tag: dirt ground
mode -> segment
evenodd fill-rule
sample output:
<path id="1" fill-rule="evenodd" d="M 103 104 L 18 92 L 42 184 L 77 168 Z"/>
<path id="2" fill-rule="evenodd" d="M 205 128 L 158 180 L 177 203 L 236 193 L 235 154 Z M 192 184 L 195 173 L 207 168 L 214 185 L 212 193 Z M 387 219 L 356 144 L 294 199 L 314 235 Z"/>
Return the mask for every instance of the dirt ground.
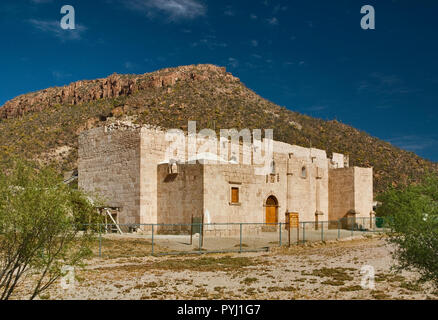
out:
<path id="1" fill-rule="evenodd" d="M 108 299 L 126 300 L 133 299 L 173 299 L 255 299 L 259 300 L 270 299 L 288 300 L 293 299 L 438 299 L 438 292 L 429 284 L 418 285 L 415 281 L 418 275 L 410 272 L 392 273 L 391 247 L 381 238 L 376 238 L 310 244 L 288 248 L 280 248 L 272 249 L 268 252 L 234 254 L 216 254 L 152 257 L 92 258 L 83 270 L 76 270 L 76 280 L 74 285 L 64 290 L 58 282 L 46 293 L 38 298 L 43 299 L 79 299 L 83 300 Z M 375 289 L 363 289 L 361 285 L 362 276 L 361 268 L 367 264 L 375 269 Z M 13 298 L 26 298 L 19 294 Z"/>

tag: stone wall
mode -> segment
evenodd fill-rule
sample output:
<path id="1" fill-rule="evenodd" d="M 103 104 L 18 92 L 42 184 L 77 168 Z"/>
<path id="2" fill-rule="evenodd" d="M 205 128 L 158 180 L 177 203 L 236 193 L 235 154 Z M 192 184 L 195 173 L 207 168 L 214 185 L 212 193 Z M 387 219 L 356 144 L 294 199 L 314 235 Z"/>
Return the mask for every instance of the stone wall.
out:
<path id="1" fill-rule="evenodd" d="M 191 224 L 191 217 L 202 217 L 203 211 L 203 193 L 204 179 L 203 174 L 204 170 L 203 166 L 199 164 L 191 165 L 177 165 L 177 173 L 169 173 L 169 164 L 162 164 L 158 166 L 158 178 L 157 217 L 158 224 Z"/>
<path id="2" fill-rule="evenodd" d="M 157 209 L 158 187 L 157 181 L 158 173 L 158 164 L 165 161 L 167 145 L 164 134 L 157 130 L 145 128 L 141 128 L 140 161 L 140 183 L 141 187 L 140 192 L 140 210 L 138 213 L 141 223 L 146 224 L 158 224 L 158 207 Z"/>
<path id="3" fill-rule="evenodd" d="M 358 217 L 370 218 L 370 214 L 373 210 L 373 168 L 366 168 L 354 167 L 354 185 L 355 195 L 354 193 L 355 201 L 355 209 L 358 213 Z"/>
<path id="4" fill-rule="evenodd" d="M 373 187 L 372 168 L 366 168 L 352 167 L 350 168 L 333 169 L 329 171 L 329 220 L 336 220 L 346 218 L 349 212 L 355 214 L 356 218 L 369 218 L 372 210 L 373 196 Z"/>
<path id="5" fill-rule="evenodd" d="M 266 217 L 265 202 L 271 194 L 278 199 L 278 222 L 285 222 L 286 211 L 299 213 L 300 221 L 315 221 L 317 212 L 318 221 L 336 220 L 344 216 L 351 209 L 356 210 L 360 216 L 368 217 L 372 203 L 372 169 L 352 168 L 331 169 L 341 166 L 346 159 L 337 153 L 332 160 L 327 158 L 325 151 L 294 146 L 274 141 L 274 151 L 275 173 L 266 175 L 255 175 L 255 165 L 234 164 L 227 162 L 217 164 L 207 161 L 202 164 L 178 164 L 178 173 L 173 180 L 169 180 L 166 152 L 170 143 L 166 139 L 164 132 L 148 127 L 111 127 L 99 128 L 84 132 L 80 136 L 79 147 L 79 186 L 86 191 L 99 194 L 105 201 L 106 206 L 118 207 L 122 209 L 119 219 L 120 223 L 139 223 L 146 224 L 169 223 L 190 223 L 191 215 L 200 216 L 204 213 L 205 223 L 264 223 Z M 240 204 L 231 204 L 231 187 L 239 188 Z M 188 160 L 186 137 L 183 152 Z M 242 148 L 240 148 L 238 160 L 242 161 Z M 225 161 L 232 157 L 231 151 Z M 214 149 L 205 151 L 214 153 Z"/>
<path id="6" fill-rule="evenodd" d="M 355 205 L 354 192 L 354 167 L 348 168 L 333 169 L 329 171 L 329 220 L 334 221 L 346 217 L 348 211 L 354 209 Z"/>
<path id="7" fill-rule="evenodd" d="M 136 223 L 140 223 L 138 214 L 140 207 L 139 197 L 140 193 L 140 134 L 139 130 L 119 131 L 110 132 L 105 128 L 98 128 L 81 133 L 79 139 L 79 161 L 78 165 L 79 181 L 79 187 L 85 191 L 95 195 L 103 201 L 105 206 L 122 208 L 119 218 L 120 224 Z"/>
<path id="8" fill-rule="evenodd" d="M 264 201 L 271 195 L 275 196 L 278 200 L 279 204 L 278 213 L 280 221 L 285 221 L 282 218 L 282 213 L 285 209 L 285 181 L 278 182 L 276 176 L 266 182 L 266 176 L 259 176 L 254 174 L 254 167 L 247 165 L 206 165 L 204 176 L 204 211 L 206 220 L 216 223 L 265 223 L 265 214 Z M 231 188 L 239 188 L 239 204 L 231 203 Z"/>
<path id="9" fill-rule="evenodd" d="M 299 213 L 300 221 L 316 221 L 315 214 L 319 212 L 318 221 L 328 221 L 328 164 L 327 159 L 317 158 L 313 158 L 313 162 L 310 158 L 292 156 L 289 160 L 288 170 L 289 188 L 289 211 Z M 305 170 L 305 175 L 302 174 L 303 167 Z"/>
<path id="10" fill-rule="evenodd" d="M 265 223 L 266 214 L 265 209 L 265 202 L 269 196 L 274 195 L 278 201 L 278 222 L 284 223 L 286 211 L 299 213 L 301 221 L 315 221 L 315 212 L 320 211 L 319 221 L 328 221 L 328 174 L 326 161 L 316 159 L 312 162 L 287 156 L 283 154 L 275 154 L 275 174 L 259 176 L 254 174 L 254 167 L 241 165 L 221 165 L 215 166 L 209 165 L 205 166 L 204 181 L 204 209 L 214 222 L 220 222 L 233 223 L 237 222 L 260 223 Z M 232 186 L 239 188 L 240 204 L 230 204 L 231 190 Z M 306 166 L 306 177 L 301 177 L 301 169 Z"/>

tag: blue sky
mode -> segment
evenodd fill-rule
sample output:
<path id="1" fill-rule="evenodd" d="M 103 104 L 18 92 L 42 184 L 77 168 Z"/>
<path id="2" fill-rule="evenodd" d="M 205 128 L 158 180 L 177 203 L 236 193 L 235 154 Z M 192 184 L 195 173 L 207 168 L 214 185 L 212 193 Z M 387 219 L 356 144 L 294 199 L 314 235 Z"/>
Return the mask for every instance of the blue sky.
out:
<path id="1" fill-rule="evenodd" d="M 434 161 L 438 161 L 438 47 L 436 34 L 438 30 L 438 1 L 429 0 L 410 1 L 394 0 L 332 0 L 283 1 L 279 0 L 238 0 L 232 1 L 202 0 L 1 0 L 0 5 L 0 70 L 0 105 L 17 95 L 79 80 L 105 77 L 113 73 L 144 73 L 167 67 L 190 64 L 209 63 L 224 66 L 250 88 L 262 96 L 289 109 L 324 119 L 336 119 Z M 76 13 L 76 30 L 62 30 L 59 25 L 62 17 L 60 10 L 63 5 L 73 5 Z M 376 12 L 376 30 L 361 30 L 360 23 L 362 16 L 360 10 L 363 5 L 373 5 Z"/>

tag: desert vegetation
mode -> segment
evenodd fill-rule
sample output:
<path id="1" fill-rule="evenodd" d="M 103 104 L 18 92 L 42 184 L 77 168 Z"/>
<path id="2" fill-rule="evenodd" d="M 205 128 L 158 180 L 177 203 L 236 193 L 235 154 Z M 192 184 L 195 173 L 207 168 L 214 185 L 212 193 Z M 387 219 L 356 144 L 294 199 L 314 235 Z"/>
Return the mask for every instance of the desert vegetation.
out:
<path id="1" fill-rule="evenodd" d="M 7 116 L 0 117 L 0 160 L 6 163 L 11 155 L 18 155 L 30 159 L 36 159 L 45 164 L 54 162 L 61 172 L 76 169 L 77 153 L 77 136 L 83 130 L 128 117 L 139 124 L 147 124 L 164 128 L 176 128 L 187 129 L 188 120 L 197 121 L 198 129 L 209 128 L 218 131 L 222 128 L 274 129 L 274 139 L 307 147 L 311 146 L 332 152 L 344 153 L 350 156 L 351 165 L 374 168 L 374 180 L 376 195 L 391 186 L 407 185 L 411 182 L 419 182 L 426 171 L 437 171 L 437 164 L 421 158 L 413 153 L 402 150 L 352 127 L 335 120 L 328 121 L 307 116 L 276 105 L 264 99 L 249 89 L 237 78 L 233 77 L 222 69 L 211 66 L 190 66 L 161 70 L 150 74 L 113 77 L 123 84 L 108 88 L 109 93 L 101 97 L 99 83 L 95 81 L 88 82 L 66 88 L 52 88 L 46 91 L 22 96 L 15 99 L 4 107 L 15 103 L 19 108 Z M 61 99 L 62 91 L 69 93 L 71 97 Z M 111 80 L 101 83 L 111 86 Z"/>
<path id="2" fill-rule="evenodd" d="M 84 258 L 91 254 L 90 245 L 93 239 L 93 229 L 92 225 L 86 227 L 85 223 L 93 223 L 96 218 L 95 208 L 81 192 L 63 184 L 58 174 L 51 168 L 36 169 L 32 164 L 22 161 L 14 161 L 9 169 L 4 172 L 0 172 L 0 299 L 10 299 L 17 289 L 26 292 L 26 297 L 34 299 L 41 295 L 63 275 L 63 266 L 76 267 L 80 266 Z"/>
<path id="3" fill-rule="evenodd" d="M 378 208 L 378 214 L 384 217 L 388 228 L 391 230 L 388 234 L 388 241 L 395 245 L 394 256 L 397 262 L 396 267 L 397 270 L 414 270 L 421 274 L 421 280 L 426 281 L 433 281 L 438 288 L 438 176 L 434 174 L 430 174 L 424 178 L 422 183 L 416 184 L 412 184 L 406 187 L 396 188 L 392 188 L 379 196 L 379 200 L 382 201 L 382 206 Z"/>
<path id="4" fill-rule="evenodd" d="M 288 300 L 299 299 L 372 299 L 378 300 L 397 299 L 438 299 L 438 292 L 429 282 L 417 283 L 418 273 L 410 271 L 395 271 L 391 269 L 392 262 L 391 257 L 392 246 L 386 242 L 385 238 L 375 237 L 371 239 L 323 243 L 279 248 L 266 253 L 220 254 L 151 257 L 140 254 L 136 256 L 100 259 L 96 258 L 88 259 L 84 268 L 78 270 L 75 288 L 66 290 L 55 283 L 40 299 L 143 299 L 147 300 L 172 299 L 218 299 L 259 300 L 276 299 Z M 370 264 L 375 267 L 375 289 L 361 287 L 362 276 L 361 266 Z M 126 243 L 128 250 L 136 245 Z M 16 298 L 22 298 L 21 293 L 17 292 Z"/>

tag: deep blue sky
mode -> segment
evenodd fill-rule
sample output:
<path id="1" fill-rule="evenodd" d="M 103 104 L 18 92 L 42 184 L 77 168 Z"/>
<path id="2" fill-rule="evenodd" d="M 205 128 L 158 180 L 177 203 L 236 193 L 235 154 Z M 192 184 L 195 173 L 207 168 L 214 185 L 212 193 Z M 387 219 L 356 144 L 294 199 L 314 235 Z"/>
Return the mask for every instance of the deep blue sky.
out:
<path id="1" fill-rule="evenodd" d="M 289 109 L 324 119 L 337 119 L 431 160 L 438 161 L 438 46 L 437 42 L 438 20 L 438 1 L 366 0 L 308 0 L 304 1 L 260 0 L 240 1 L 194 0 L 1 0 L 0 5 L 0 105 L 18 95 L 56 85 L 60 86 L 78 80 L 105 77 L 112 73 L 144 73 L 171 66 L 204 63 L 211 63 L 224 66 L 249 87 L 262 96 Z M 76 30 L 62 30 L 59 25 L 61 18 L 60 9 L 65 4 L 73 5 L 76 12 Z M 365 4 L 373 5 L 376 11 L 376 30 L 362 30 L 360 8 Z"/>

